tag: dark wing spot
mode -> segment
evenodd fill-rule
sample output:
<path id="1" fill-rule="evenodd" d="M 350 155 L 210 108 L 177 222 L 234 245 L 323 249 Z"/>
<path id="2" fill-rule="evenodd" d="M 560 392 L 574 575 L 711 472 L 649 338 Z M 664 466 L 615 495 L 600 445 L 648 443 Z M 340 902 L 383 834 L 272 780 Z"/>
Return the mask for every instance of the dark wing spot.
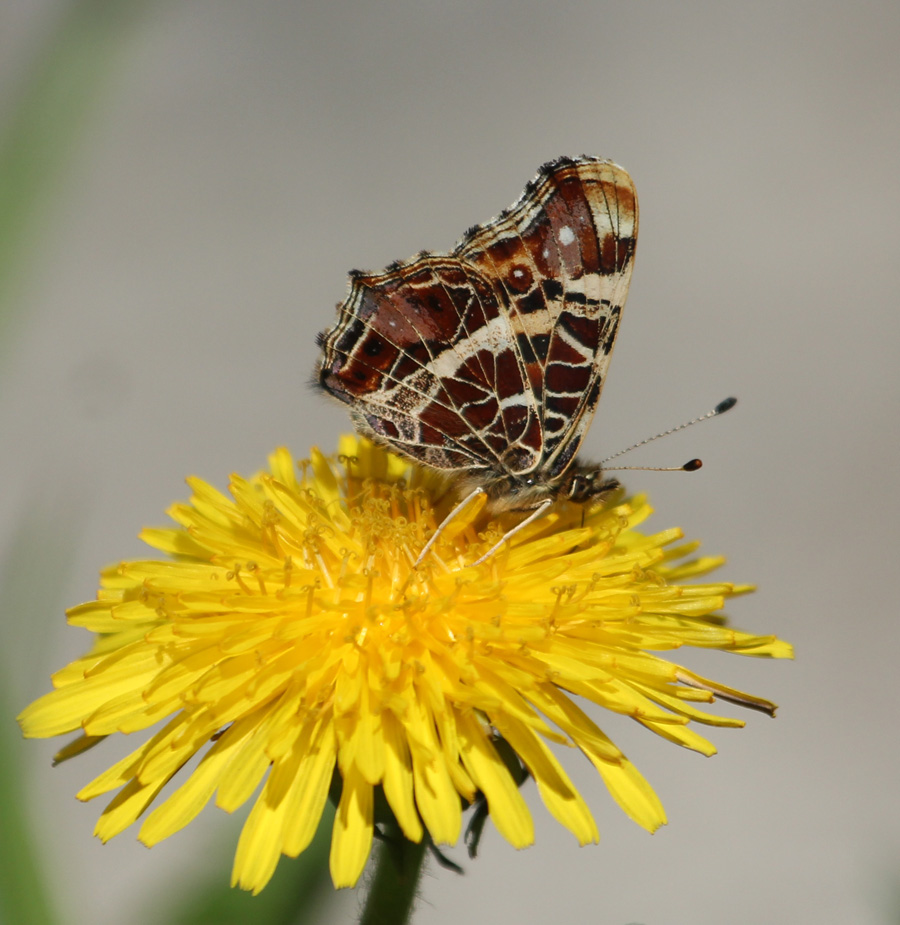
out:
<path id="1" fill-rule="evenodd" d="M 524 333 L 520 333 L 516 337 L 517 346 L 520 354 L 526 366 L 537 361 L 543 364 L 547 357 L 551 335 L 547 334 L 539 334 L 530 336 Z"/>
<path id="2" fill-rule="evenodd" d="M 531 339 L 533 347 L 538 359 L 542 361 L 546 360 L 548 353 L 551 338 L 551 334 L 539 334 L 533 336 Z"/>
<path id="3" fill-rule="evenodd" d="M 558 280 L 550 279 L 542 280 L 542 286 L 544 293 L 549 300 L 560 300 L 563 296 L 564 290 L 563 286 Z"/>
<path id="4" fill-rule="evenodd" d="M 516 336 L 517 346 L 520 354 L 523 360 L 526 365 L 535 362 L 537 358 L 535 353 L 532 347 L 531 340 L 526 333 L 521 333 Z"/>
<path id="5" fill-rule="evenodd" d="M 515 305 L 518 311 L 523 314 L 528 314 L 542 310 L 546 307 L 543 294 L 540 289 L 535 289 L 523 297 L 515 300 Z"/>

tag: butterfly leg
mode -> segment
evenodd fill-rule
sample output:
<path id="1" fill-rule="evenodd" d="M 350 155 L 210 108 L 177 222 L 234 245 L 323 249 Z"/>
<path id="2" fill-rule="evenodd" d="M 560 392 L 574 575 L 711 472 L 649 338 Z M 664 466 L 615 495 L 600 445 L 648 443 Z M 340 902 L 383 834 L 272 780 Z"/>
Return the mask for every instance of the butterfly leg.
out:
<path id="1" fill-rule="evenodd" d="M 547 499 L 540 504 L 528 517 L 509 531 L 492 547 L 472 565 L 475 566 L 482 564 L 498 550 L 502 545 L 508 541 L 516 534 L 543 515 L 553 502 L 552 499 Z"/>
<path id="2" fill-rule="evenodd" d="M 447 525 L 451 522 L 478 496 L 485 493 L 483 487 L 477 487 L 460 502 L 442 521 L 421 551 L 414 564 L 414 569 L 418 567 L 432 548 Z"/>

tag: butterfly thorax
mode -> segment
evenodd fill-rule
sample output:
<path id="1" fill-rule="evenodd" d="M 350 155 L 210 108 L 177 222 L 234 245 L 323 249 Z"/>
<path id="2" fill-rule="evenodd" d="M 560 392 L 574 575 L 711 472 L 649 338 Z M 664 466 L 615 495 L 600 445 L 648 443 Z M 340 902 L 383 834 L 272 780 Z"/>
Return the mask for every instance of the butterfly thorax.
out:
<path id="1" fill-rule="evenodd" d="M 619 486 L 618 480 L 604 477 L 604 472 L 599 466 L 579 463 L 577 459 L 564 473 L 554 478 L 545 477 L 539 471 L 525 474 L 503 474 L 474 472 L 463 477 L 459 485 L 462 496 L 480 487 L 487 495 L 489 511 L 493 512 L 533 510 L 548 501 L 569 501 L 579 504 L 601 499 Z"/>

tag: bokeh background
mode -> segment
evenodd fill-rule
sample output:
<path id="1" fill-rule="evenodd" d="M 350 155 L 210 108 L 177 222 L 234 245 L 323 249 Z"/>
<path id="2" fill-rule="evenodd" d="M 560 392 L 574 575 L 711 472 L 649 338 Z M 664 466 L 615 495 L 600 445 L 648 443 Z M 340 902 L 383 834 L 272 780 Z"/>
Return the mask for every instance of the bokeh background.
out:
<path id="1" fill-rule="evenodd" d="M 634 453 L 633 464 L 672 465 L 699 455 L 706 465 L 697 475 L 630 473 L 629 487 L 652 493 L 659 529 L 676 524 L 730 558 L 723 577 L 759 583 L 759 592 L 730 608 L 737 625 L 794 642 L 795 663 L 685 653 L 685 663 L 780 703 L 777 720 L 750 713 L 746 729 L 713 731 L 721 753 L 710 760 L 676 748 L 617 716 L 604 725 L 662 796 L 671 823 L 651 838 L 623 817 L 585 760 L 566 763 L 599 820 L 602 844 L 580 849 L 526 790 L 537 821 L 537 845 L 516 853 L 489 826 L 476 863 L 458 847 L 448 853 L 467 868 L 463 877 L 432 865 L 423 883 L 416 924 L 594 922 L 653 924 L 900 922 L 900 799 L 897 792 L 897 570 L 900 240 L 900 7 L 895 0 L 548 2 L 238 2 L 234 0 L 5 0 L 0 9 L 0 637 L 4 709 L 0 877 L 9 922 L 145 923 L 255 920 L 293 889 L 310 897 L 306 921 L 354 922 L 360 894 L 333 895 L 320 866 L 284 861 L 270 895 L 220 906 L 241 821 L 210 807 L 187 830 L 148 852 L 127 832 L 105 847 L 90 835 L 101 804 L 77 804 L 72 794 L 127 749 L 119 741 L 51 770 L 55 742 L 21 742 L 11 716 L 47 688 L 49 673 L 86 648 L 88 636 L 64 625 L 63 608 L 92 597 L 102 563 L 145 554 L 137 530 L 163 522 L 166 505 L 187 495 L 183 476 L 198 473 L 224 488 L 230 471 L 255 472 L 275 445 L 331 448 L 348 423 L 344 411 L 309 390 L 317 331 L 331 324 L 351 267 L 376 268 L 423 248 L 448 249 L 465 228 L 510 204 L 541 162 L 564 153 L 609 155 L 633 173 L 643 206 L 637 268 L 609 380 L 585 450 L 597 458 L 706 410 L 729 393 L 741 397 L 735 412 Z"/>

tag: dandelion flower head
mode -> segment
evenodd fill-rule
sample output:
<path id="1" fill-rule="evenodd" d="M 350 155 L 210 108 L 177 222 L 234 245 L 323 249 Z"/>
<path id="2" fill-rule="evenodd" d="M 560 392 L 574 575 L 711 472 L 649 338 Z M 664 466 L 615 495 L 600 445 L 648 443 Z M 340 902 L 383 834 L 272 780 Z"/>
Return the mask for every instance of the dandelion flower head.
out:
<path id="1" fill-rule="evenodd" d="M 96 634 L 91 651 L 53 675 L 54 689 L 27 708 L 18 719 L 29 738 L 81 732 L 57 757 L 69 758 L 113 733 L 144 734 L 144 743 L 79 791 L 83 801 L 116 791 L 94 830 L 105 842 L 145 814 L 138 837 L 151 846 L 186 826 L 210 800 L 230 813 L 255 797 L 237 846 L 232 883 L 256 892 L 265 887 L 282 854 L 296 856 L 311 843 L 335 778 L 341 784 L 329 861 L 335 886 L 354 885 L 369 858 L 381 793 L 406 839 L 453 845 L 461 833 L 464 805 L 481 798 L 499 832 L 515 847 L 528 846 L 535 836 L 530 811 L 503 753 L 510 749 L 533 780 L 547 810 L 583 844 L 598 841 L 597 825 L 550 743 L 576 748 L 594 765 L 616 803 L 649 832 L 667 821 L 660 802 L 645 779 L 585 712 L 586 701 L 631 718 L 669 741 L 709 755 L 716 750 L 693 726 L 741 726 L 742 721 L 706 712 L 699 706 L 717 697 L 772 712 L 773 704 L 710 680 L 658 655 L 686 646 L 781 658 L 792 654 L 786 642 L 729 629 L 720 611 L 726 598 L 749 589 L 725 583 L 688 583 L 722 564 L 719 558 L 693 556 L 697 543 L 683 543 L 677 528 L 651 534 L 636 529 L 651 513 L 645 498 L 617 499 L 587 509 L 561 502 L 476 568 L 472 564 L 504 534 L 476 503 L 449 524 L 418 569 L 414 560 L 454 500 L 445 480 L 357 437 L 344 437 L 334 458 L 315 451 L 297 468 L 284 448 L 271 455 L 269 470 L 248 479 L 233 475 L 228 498 L 199 478 L 188 479 L 193 498 L 168 510 L 177 527 L 143 530 L 142 538 L 166 557 L 118 563 L 103 570 L 97 600 L 70 609 L 68 622 Z M 199 763 L 175 776 L 196 755 Z"/>

